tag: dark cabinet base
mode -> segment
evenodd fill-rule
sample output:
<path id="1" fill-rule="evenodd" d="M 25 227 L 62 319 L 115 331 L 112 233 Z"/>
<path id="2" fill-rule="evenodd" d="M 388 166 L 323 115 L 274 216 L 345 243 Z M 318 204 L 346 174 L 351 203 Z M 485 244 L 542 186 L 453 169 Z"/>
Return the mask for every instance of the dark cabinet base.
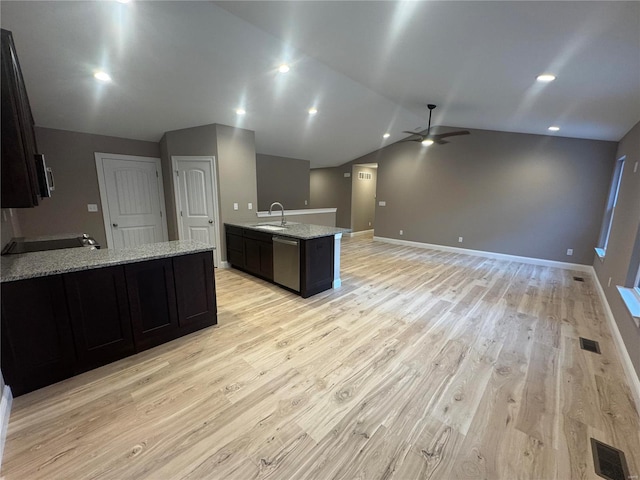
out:
<path id="1" fill-rule="evenodd" d="M 217 323 L 213 258 L 210 251 L 117 266 L 99 268 L 2 284 L 2 338 L 1 367 L 6 383 L 11 387 L 14 396 L 20 395 L 185 335 Z"/>
<path id="2" fill-rule="evenodd" d="M 266 280 L 273 281 L 273 249 L 272 235 L 233 225 L 225 225 L 227 246 L 227 261 L 234 267 Z M 333 235 L 305 240 L 300 239 L 300 294 L 304 299 L 333 287 L 334 271 L 334 256 L 335 240 Z"/>

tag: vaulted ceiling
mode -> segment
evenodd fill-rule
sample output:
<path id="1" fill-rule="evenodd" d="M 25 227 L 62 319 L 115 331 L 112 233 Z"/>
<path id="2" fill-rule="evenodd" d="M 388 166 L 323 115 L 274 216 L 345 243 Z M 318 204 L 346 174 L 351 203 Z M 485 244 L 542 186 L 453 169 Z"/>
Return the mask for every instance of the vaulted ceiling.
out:
<path id="1" fill-rule="evenodd" d="M 402 131 L 426 128 L 428 103 L 436 103 L 433 124 L 618 141 L 640 118 L 640 2 L 505 2 L 463 1 L 413 2 L 323 1 L 267 2 L 120 2 L 4 1 L 0 4 L 1 26 L 13 32 L 36 123 L 40 126 L 158 142 L 163 132 L 216 122 L 255 130 L 257 152 L 310 160 L 313 167 L 339 165 L 407 136 Z M 92 75 L 98 69 L 106 69 L 113 79 L 109 84 L 96 81 Z M 554 73 L 558 79 L 545 85 L 535 81 L 537 74 Z M 277 72 L 282 62 L 291 65 L 288 73 Z M 561 127 L 556 134 L 546 130 L 551 124 Z M 318 108 L 317 115 L 308 115 L 310 107 Z M 236 108 L 243 108 L 247 114 L 237 115 Z"/>

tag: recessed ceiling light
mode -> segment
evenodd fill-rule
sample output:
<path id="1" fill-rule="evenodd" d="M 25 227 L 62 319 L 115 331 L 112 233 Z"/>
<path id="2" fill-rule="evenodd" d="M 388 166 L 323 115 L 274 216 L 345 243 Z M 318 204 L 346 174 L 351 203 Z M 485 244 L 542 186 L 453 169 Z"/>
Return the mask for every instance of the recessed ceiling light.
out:
<path id="1" fill-rule="evenodd" d="M 426 139 L 421 142 L 423 146 L 428 146 L 433 145 L 434 141 L 430 139 Z"/>
<path id="2" fill-rule="evenodd" d="M 311 107 L 308 111 L 309 115 L 315 115 L 319 112 L 318 111 L 315 107 Z"/>
<path id="3" fill-rule="evenodd" d="M 94 72 L 94 78 L 103 82 L 111 82 L 112 80 L 111 76 L 107 73 L 101 70 Z"/>
<path id="4" fill-rule="evenodd" d="M 242 108 L 238 108 L 235 110 L 236 114 L 241 115 L 245 115 L 247 111 Z"/>
<path id="5" fill-rule="evenodd" d="M 551 131 L 556 132 L 560 130 L 560 127 L 556 126 L 552 126 L 548 127 L 548 130 Z"/>
<path id="6" fill-rule="evenodd" d="M 552 74 L 542 74 L 538 76 L 537 75 L 536 79 L 538 82 L 547 83 L 555 80 L 556 78 L 556 76 Z"/>
<path id="7" fill-rule="evenodd" d="M 286 73 L 290 71 L 290 69 L 289 65 L 285 64 L 283 64 L 279 66 L 278 71 L 281 73 Z"/>
<path id="8" fill-rule="evenodd" d="M 383 133 L 383 138 L 385 138 L 385 139 L 390 137 L 390 133 L 385 133 L 384 135 Z"/>

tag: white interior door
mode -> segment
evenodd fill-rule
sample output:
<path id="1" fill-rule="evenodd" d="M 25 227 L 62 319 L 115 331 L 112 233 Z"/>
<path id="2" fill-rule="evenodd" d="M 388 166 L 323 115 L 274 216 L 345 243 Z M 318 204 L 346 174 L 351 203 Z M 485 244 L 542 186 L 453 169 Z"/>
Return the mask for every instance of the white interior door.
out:
<path id="1" fill-rule="evenodd" d="M 174 172 L 176 204 L 180 239 L 190 239 L 205 243 L 215 247 L 219 244 L 219 228 L 217 202 L 217 184 L 215 176 L 215 157 L 172 157 Z M 220 264 L 217 250 L 214 256 L 214 263 L 216 267 Z"/>
<path id="2" fill-rule="evenodd" d="M 162 188 L 160 158 L 156 158 L 106 154 L 96 153 L 96 162 L 99 179 L 107 242 L 110 248 L 125 248 L 138 245 L 166 241 L 168 237 L 167 232 L 166 220 L 163 216 L 164 198 Z"/>

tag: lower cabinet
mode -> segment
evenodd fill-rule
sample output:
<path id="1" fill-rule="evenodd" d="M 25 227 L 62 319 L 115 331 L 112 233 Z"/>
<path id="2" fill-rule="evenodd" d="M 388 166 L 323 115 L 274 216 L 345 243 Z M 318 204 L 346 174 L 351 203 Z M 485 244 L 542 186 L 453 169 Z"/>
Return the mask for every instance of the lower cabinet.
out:
<path id="1" fill-rule="evenodd" d="M 300 251 L 301 259 L 300 263 L 301 273 L 301 297 L 306 298 L 318 293 L 332 288 L 334 276 L 334 236 L 329 236 L 306 240 L 301 242 Z"/>
<path id="2" fill-rule="evenodd" d="M 14 396 L 20 395 L 198 330 L 217 323 L 213 262 L 211 251 L 173 257 L 12 282 L 2 283 L 2 342 L 1 369 L 6 382 L 12 389 Z"/>
<path id="3" fill-rule="evenodd" d="M 19 281 L 2 284 L 1 335 L 2 342 L 1 359 L 1 368 L 5 383 L 11 387 L 14 396 L 51 384 L 73 375 L 76 361 L 74 338 L 72 332 L 62 276 L 53 276 Z"/>
<path id="4" fill-rule="evenodd" d="M 175 290 L 177 302 L 177 310 L 179 335 L 184 335 L 213 324 L 217 322 L 216 313 L 215 282 L 213 274 L 213 259 L 211 254 L 207 255 L 192 255 L 173 258 L 173 268 L 175 275 Z"/>
<path id="5" fill-rule="evenodd" d="M 140 351 L 166 342 L 177 336 L 178 322 L 173 264 L 171 258 L 124 265 L 124 270 L 126 278 L 128 298 L 131 317 L 132 332 L 136 349 Z"/>
<path id="6" fill-rule="evenodd" d="M 124 271 L 123 267 L 115 266 L 81 271 L 63 275 L 77 357 L 77 371 L 88 370 L 134 353 L 134 347 Z"/>

